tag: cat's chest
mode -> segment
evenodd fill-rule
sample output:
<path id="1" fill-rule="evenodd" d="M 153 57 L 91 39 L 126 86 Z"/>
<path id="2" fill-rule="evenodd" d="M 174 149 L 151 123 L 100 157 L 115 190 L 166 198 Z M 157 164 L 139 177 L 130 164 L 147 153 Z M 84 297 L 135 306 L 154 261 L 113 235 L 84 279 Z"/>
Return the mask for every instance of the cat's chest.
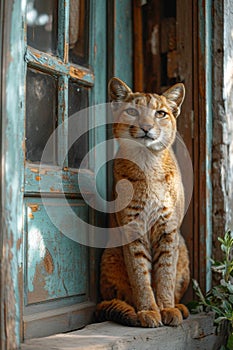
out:
<path id="1" fill-rule="evenodd" d="M 180 177 L 179 170 L 172 154 L 167 155 L 166 160 L 161 156 L 155 156 L 152 152 L 140 150 L 130 152 L 130 157 L 126 150 L 123 154 L 127 158 L 123 163 L 121 159 L 116 165 L 115 178 L 116 182 L 123 179 L 128 181 L 132 184 L 134 193 L 134 200 L 139 200 L 145 203 L 151 203 L 152 206 L 156 205 L 168 207 L 173 205 L 179 195 L 182 186 Z"/>

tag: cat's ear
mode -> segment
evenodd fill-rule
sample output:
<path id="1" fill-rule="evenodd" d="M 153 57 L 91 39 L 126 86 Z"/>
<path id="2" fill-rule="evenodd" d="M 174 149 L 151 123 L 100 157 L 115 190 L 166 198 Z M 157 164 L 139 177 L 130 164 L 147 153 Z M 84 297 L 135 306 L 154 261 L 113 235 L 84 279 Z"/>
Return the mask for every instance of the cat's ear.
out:
<path id="1" fill-rule="evenodd" d="M 126 100 L 128 95 L 133 92 L 132 91 L 121 79 L 114 77 L 109 81 L 108 87 L 108 91 L 109 95 L 111 101 L 121 102 Z"/>
<path id="2" fill-rule="evenodd" d="M 176 84 L 167 90 L 163 93 L 163 97 L 164 95 L 168 101 L 168 102 L 172 102 L 171 106 L 172 106 L 174 116 L 177 117 L 180 113 L 180 109 L 184 99 L 185 95 L 185 89 L 184 84 L 180 83 L 178 83 Z"/>

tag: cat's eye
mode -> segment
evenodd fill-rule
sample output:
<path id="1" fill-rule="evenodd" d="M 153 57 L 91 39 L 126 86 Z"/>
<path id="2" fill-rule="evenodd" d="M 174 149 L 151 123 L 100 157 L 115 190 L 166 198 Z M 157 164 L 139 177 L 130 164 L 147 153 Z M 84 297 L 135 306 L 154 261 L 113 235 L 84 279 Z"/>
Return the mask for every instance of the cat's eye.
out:
<path id="1" fill-rule="evenodd" d="M 126 113 L 131 116 L 135 117 L 139 115 L 139 113 L 137 109 L 133 108 L 129 108 L 125 110 Z"/>
<path id="2" fill-rule="evenodd" d="M 163 110 L 159 110 L 155 112 L 156 119 L 157 118 L 162 118 L 166 117 L 167 114 L 168 113 Z"/>

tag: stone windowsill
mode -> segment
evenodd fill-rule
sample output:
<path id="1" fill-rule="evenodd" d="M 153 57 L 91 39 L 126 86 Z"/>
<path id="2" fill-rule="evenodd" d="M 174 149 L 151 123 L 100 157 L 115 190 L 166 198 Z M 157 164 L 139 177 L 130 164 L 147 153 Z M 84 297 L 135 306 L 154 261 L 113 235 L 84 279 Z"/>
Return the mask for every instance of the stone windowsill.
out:
<path id="1" fill-rule="evenodd" d="M 192 315 L 180 326 L 176 328 L 168 327 L 162 327 L 154 329 L 125 327 L 111 322 L 107 322 L 96 324 L 87 325 L 84 329 L 64 334 L 59 334 L 43 338 L 31 339 L 22 344 L 22 350 L 112 350 L 188 350 L 194 350 L 198 349 L 205 350 L 216 350 L 220 348 L 220 344 L 223 339 L 223 335 L 218 337 L 215 333 L 217 328 L 213 325 L 214 314 L 204 314 Z"/>

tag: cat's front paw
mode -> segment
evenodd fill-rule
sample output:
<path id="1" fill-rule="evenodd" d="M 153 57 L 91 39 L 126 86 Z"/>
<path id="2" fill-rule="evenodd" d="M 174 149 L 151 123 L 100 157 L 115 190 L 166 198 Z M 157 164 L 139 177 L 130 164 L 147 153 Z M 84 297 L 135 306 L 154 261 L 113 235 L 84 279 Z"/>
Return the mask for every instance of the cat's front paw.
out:
<path id="1" fill-rule="evenodd" d="M 147 310 L 144 310 L 137 312 L 138 319 L 142 327 L 154 328 L 158 327 L 162 325 L 161 316 L 159 311 Z"/>
<path id="2" fill-rule="evenodd" d="M 182 323 L 183 319 L 183 317 L 181 311 L 177 308 L 164 308 L 161 312 L 162 321 L 164 325 L 174 326 L 178 326 Z"/>
<path id="3" fill-rule="evenodd" d="M 179 309 L 182 314 L 183 318 L 184 319 L 188 318 L 189 314 L 189 310 L 188 309 L 185 305 L 181 304 L 177 304 L 176 303 L 175 308 Z"/>

